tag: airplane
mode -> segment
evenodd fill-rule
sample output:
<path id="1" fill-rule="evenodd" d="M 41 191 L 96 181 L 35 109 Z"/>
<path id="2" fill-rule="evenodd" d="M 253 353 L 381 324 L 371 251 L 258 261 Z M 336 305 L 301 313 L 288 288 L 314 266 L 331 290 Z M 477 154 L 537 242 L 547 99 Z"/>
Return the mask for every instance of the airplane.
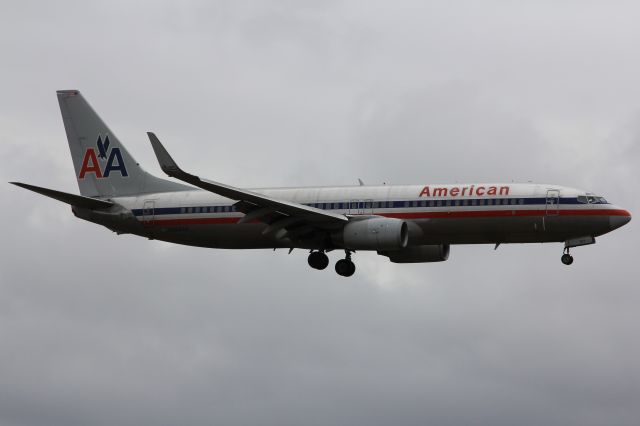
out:
<path id="1" fill-rule="evenodd" d="M 366 185 L 331 187 L 300 187 L 243 189 L 203 179 L 180 168 L 153 132 L 147 133 L 162 171 L 174 180 L 162 179 L 145 172 L 77 90 L 60 90 L 57 94 L 80 193 L 78 195 L 18 182 L 10 183 L 68 204 L 76 217 L 104 226 L 118 234 L 130 234 L 179 244 L 210 248 L 239 249 L 309 249 L 308 263 L 313 269 L 324 270 L 329 264 L 328 252 L 344 250 L 345 256 L 335 263 L 335 272 L 344 277 L 352 276 L 356 269 L 351 255 L 357 251 L 374 251 L 395 263 L 421 263 L 446 261 L 452 244 L 492 244 L 497 249 L 500 244 L 562 242 L 565 246 L 560 260 L 566 265 L 573 264 L 571 248 L 595 243 L 595 238 L 619 228 L 632 220 L 629 211 L 608 202 L 605 198 L 586 191 L 557 185 L 522 183 L 497 183 L 394 185 Z"/>

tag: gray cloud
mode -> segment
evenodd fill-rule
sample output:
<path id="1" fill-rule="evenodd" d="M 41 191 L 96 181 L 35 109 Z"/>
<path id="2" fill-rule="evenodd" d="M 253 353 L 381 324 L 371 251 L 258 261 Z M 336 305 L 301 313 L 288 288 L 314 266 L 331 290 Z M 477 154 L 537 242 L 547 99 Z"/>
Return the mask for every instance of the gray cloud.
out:
<path id="1" fill-rule="evenodd" d="M 358 273 L 350 280 L 308 269 L 304 252 L 204 250 L 121 236 L 75 219 L 66 207 L 5 184 L 0 202 L 4 215 L 0 255 L 0 423 L 8 425 L 214 424 L 490 424 L 635 425 L 640 414 L 636 402 L 640 394 L 640 348 L 635 337 L 640 298 L 634 266 L 638 235 L 634 222 L 590 247 L 576 249 L 573 268 L 559 264 L 560 245 L 454 247 L 449 262 L 431 265 L 393 265 L 373 254 L 357 253 Z M 156 130 L 182 164 L 211 178 L 237 185 L 333 185 L 357 181 L 402 183 L 485 180 L 547 181 L 594 190 L 633 211 L 638 211 L 638 105 L 637 6 L 631 2 L 364 2 L 91 2 L 9 2 L 0 18 L 4 102 L 0 103 L 0 178 L 77 191 L 53 90 L 78 87 L 147 169 L 159 173 L 144 131 Z"/>

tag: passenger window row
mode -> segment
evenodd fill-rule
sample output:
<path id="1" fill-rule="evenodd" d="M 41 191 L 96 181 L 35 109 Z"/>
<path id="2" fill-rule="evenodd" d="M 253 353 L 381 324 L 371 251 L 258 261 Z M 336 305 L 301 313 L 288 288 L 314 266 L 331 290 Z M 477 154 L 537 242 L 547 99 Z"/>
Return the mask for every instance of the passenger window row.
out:
<path id="1" fill-rule="evenodd" d="M 524 205 L 524 198 L 510 198 L 496 199 L 486 198 L 488 199 L 438 200 L 393 201 L 376 201 L 345 203 L 347 202 L 325 203 L 309 203 L 308 206 L 324 210 L 346 210 L 350 208 L 353 210 L 360 209 L 368 210 L 373 209 L 404 208 L 433 207 L 485 206 L 498 205 Z M 180 213 L 229 213 L 237 211 L 234 205 L 228 205 L 226 206 L 181 207 Z M 582 196 L 578 198 L 578 202 L 585 203 L 594 203 L 607 202 L 601 197 Z"/>
<path id="2" fill-rule="evenodd" d="M 235 212 L 236 210 L 235 206 L 231 205 L 227 206 L 213 206 L 191 207 L 182 207 L 180 211 L 183 213 L 218 213 Z"/>

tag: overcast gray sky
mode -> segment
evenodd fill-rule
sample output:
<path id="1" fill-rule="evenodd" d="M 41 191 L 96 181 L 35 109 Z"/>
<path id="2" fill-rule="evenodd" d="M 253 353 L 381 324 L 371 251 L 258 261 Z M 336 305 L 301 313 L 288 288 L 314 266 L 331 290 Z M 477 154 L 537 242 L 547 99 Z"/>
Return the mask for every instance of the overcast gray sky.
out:
<path id="1" fill-rule="evenodd" d="M 0 426 L 81 425 L 425 425 L 637 425 L 640 414 L 638 227 L 635 221 L 590 246 L 573 250 L 576 261 L 570 268 L 560 264 L 561 245 L 453 247 L 448 263 L 397 266 L 374 254 L 356 253 L 358 273 L 351 279 L 309 269 L 303 251 L 220 251 L 177 246 L 114 233 L 73 217 L 65 205 L 1 183 L 0 308 Z M 550 182 L 592 190 L 637 213 L 640 175 L 640 5 L 631 1 L 140 1 L 5 1 L 0 1 L 0 131 L 1 181 L 19 180 L 77 193 L 77 188 L 54 90 L 78 88 L 147 170 L 161 175 L 144 132 L 154 130 L 184 167 L 213 179 L 239 186 L 322 185 L 389 182 L 522 181 Z"/>

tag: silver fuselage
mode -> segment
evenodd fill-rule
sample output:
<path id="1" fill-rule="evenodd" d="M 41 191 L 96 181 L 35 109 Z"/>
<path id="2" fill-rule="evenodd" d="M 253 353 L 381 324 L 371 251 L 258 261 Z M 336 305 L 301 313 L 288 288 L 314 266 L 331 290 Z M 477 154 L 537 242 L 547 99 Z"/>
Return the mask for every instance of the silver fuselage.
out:
<path id="1" fill-rule="evenodd" d="M 561 242 L 574 238 L 602 235 L 627 223 L 630 218 L 629 212 L 605 201 L 594 203 L 580 202 L 578 197 L 587 195 L 585 191 L 554 185 L 528 184 L 456 184 L 452 185 L 368 186 L 279 188 L 251 189 L 270 197 L 306 205 L 351 217 L 358 216 L 379 216 L 404 219 L 409 225 L 409 245 L 444 244 L 475 244 Z M 244 215 L 233 208 L 236 202 L 199 189 L 191 191 L 166 192 L 129 197 L 109 198 L 119 206 L 104 213 L 74 208 L 74 213 L 81 218 L 104 225 L 119 233 L 129 233 L 174 243 L 203 247 L 238 249 L 292 247 L 315 249 L 339 248 L 323 240 L 295 242 L 276 239 L 264 232 L 267 225 L 259 222 L 237 223 Z"/>

